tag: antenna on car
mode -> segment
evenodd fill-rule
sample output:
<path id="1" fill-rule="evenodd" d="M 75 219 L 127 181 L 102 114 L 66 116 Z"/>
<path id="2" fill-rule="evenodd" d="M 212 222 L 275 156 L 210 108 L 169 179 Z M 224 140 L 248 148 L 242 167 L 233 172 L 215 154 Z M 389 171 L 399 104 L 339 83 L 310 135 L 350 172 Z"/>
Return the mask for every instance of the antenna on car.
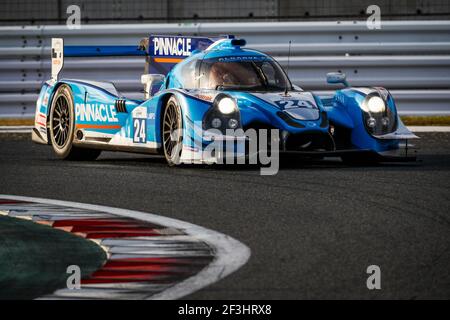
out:
<path id="1" fill-rule="evenodd" d="M 291 46 L 291 40 L 289 40 L 288 52 L 287 69 L 286 71 L 288 79 L 287 79 L 286 83 L 285 92 L 285 96 L 288 95 L 289 87 L 289 72 L 290 62 Z"/>

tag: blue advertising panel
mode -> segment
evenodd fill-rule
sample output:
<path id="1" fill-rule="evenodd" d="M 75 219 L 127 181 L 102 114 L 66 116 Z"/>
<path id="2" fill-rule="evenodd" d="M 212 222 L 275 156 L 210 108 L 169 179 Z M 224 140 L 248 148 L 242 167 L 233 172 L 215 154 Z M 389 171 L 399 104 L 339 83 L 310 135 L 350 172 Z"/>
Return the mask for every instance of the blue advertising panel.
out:
<path id="1" fill-rule="evenodd" d="M 166 75 L 174 65 L 191 55 L 192 52 L 196 50 L 206 50 L 216 39 L 203 37 L 183 36 L 172 36 L 152 35 L 149 37 L 148 54 L 150 59 L 149 68 L 149 73 Z"/>

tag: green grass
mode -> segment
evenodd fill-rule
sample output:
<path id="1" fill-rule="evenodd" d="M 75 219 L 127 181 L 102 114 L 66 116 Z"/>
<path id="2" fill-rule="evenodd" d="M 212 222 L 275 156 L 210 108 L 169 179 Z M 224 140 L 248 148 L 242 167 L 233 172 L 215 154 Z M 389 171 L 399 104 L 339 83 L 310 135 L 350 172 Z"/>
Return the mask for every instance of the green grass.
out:
<path id="1" fill-rule="evenodd" d="M 106 258 L 104 251 L 95 243 L 63 231 L 29 221 L 0 215 L 0 299 L 33 299 L 66 287 L 66 279 L 70 275 L 66 273 L 67 267 L 74 264 L 80 266 L 83 277 L 89 275 L 101 267 Z"/>
<path id="2" fill-rule="evenodd" d="M 21 119 L 7 118 L 3 118 L 5 119 L 0 119 L 0 126 L 30 126 L 34 125 L 34 119 Z"/>
<path id="3" fill-rule="evenodd" d="M 450 116 L 401 116 L 401 118 L 404 124 L 408 126 L 408 125 L 413 126 L 411 125 L 418 126 L 446 126 L 450 125 Z"/>

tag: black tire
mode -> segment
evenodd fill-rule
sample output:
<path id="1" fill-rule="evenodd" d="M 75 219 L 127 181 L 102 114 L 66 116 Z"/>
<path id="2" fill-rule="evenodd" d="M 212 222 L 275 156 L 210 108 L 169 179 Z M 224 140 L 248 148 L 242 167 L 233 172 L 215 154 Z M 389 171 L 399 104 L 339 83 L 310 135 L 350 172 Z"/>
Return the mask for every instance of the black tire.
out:
<path id="1" fill-rule="evenodd" d="M 59 158 L 69 160 L 95 160 L 100 155 L 101 150 L 78 148 L 73 146 L 73 142 L 75 129 L 75 121 L 73 97 L 71 89 L 68 85 L 61 85 L 57 90 L 52 101 L 50 112 L 50 117 L 49 128 L 51 144 L 55 153 Z"/>
<path id="2" fill-rule="evenodd" d="M 162 142 L 164 154 L 166 160 L 169 166 L 172 166 L 180 164 L 180 158 L 182 149 L 183 133 L 183 123 L 182 119 L 181 108 L 176 98 L 173 95 L 167 102 L 164 111 L 162 120 L 161 131 Z"/>

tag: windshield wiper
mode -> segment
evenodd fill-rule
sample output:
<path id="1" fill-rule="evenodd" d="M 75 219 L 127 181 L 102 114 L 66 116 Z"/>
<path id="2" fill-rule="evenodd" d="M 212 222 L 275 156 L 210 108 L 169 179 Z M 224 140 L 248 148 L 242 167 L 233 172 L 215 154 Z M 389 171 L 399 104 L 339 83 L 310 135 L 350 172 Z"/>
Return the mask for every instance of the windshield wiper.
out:
<path id="1" fill-rule="evenodd" d="M 253 62 L 252 61 L 252 66 L 256 72 L 256 73 L 258 77 L 262 82 L 264 85 L 264 86 L 268 87 L 269 86 L 269 82 L 267 78 L 267 77 L 259 66 L 258 66 Z"/>

